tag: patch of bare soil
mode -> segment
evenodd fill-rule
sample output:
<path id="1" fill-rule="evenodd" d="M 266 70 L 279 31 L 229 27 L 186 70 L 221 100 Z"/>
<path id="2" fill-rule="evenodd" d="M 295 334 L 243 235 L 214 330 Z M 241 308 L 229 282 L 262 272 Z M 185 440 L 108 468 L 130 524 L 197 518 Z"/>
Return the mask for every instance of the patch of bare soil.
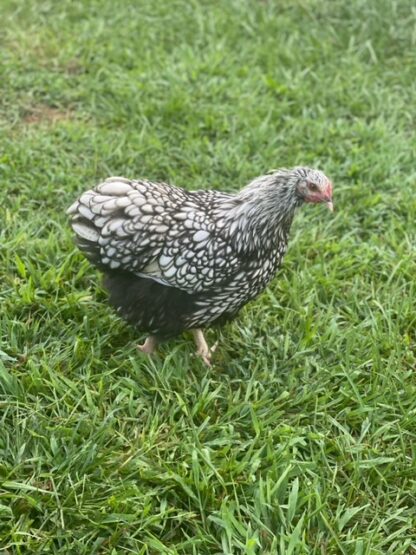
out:
<path id="1" fill-rule="evenodd" d="M 44 105 L 38 105 L 33 107 L 24 115 L 22 119 L 23 123 L 30 125 L 42 124 L 43 123 L 54 124 L 61 121 L 67 121 L 73 118 L 73 114 L 70 109 L 65 110 Z"/>

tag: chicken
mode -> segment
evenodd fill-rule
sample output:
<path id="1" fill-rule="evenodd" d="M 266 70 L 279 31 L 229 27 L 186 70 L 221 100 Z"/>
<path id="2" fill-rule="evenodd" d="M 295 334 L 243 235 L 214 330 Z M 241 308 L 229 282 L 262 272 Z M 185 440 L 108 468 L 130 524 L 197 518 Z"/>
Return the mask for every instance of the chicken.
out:
<path id="1" fill-rule="evenodd" d="M 234 318 L 242 307 L 264 290 L 279 268 L 287 248 L 288 236 L 296 208 L 305 202 L 326 204 L 332 210 L 332 183 L 322 172 L 304 167 L 281 169 L 255 179 L 237 194 L 214 191 L 189 191 L 163 183 L 112 177 L 83 194 L 68 210 L 78 246 L 88 260 L 104 273 L 104 283 L 109 292 L 110 303 L 125 320 L 149 336 L 139 350 L 151 354 L 159 342 L 187 330 L 193 332 L 198 354 L 210 366 L 212 352 L 205 340 L 202 329 L 213 324 L 223 323 Z"/>

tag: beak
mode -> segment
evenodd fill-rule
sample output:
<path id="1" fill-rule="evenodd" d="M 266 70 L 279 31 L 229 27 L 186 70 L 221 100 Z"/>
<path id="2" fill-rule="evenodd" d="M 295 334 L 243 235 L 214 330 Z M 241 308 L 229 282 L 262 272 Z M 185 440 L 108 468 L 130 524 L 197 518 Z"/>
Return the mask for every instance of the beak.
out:
<path id="1" fill-rule="evenodd" d="M 327 188 L 325 192 L 326 202 L 328 208 L 332 213 L 334 210 L 334 208 L 332 198 L 333 186 L 331 182 L 329 180 Z"/>

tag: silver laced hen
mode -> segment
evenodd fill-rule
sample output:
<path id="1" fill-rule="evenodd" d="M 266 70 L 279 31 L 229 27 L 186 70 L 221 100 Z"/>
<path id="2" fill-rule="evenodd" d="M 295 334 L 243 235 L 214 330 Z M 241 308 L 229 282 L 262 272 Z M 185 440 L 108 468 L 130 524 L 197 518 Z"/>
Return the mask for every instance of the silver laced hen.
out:
<path id="1" fill-rule="evenodd" d="M 139 349 L 151 354 L 159 341 L 176 335 L 185 330 L 192 330 L 197 347 L 197 353 L 210 365 L 211 352 L 204 338 L 202 328 L 234 318 L 240 309 L 262 291 L 274 276 L 286 251 L 289 232 L 296 208 L 304 202 L 325 203 L 332 209 L 332 184 L 321 171 L 300 167 L 289 170 L 282 169 L 255 179 L 235 195 L 216 191 L 189 191 L 163 183 L 112 177 L 83 194 L 68 210 L 78 246 L 87 258 L 105 274 L 104 282 L 110 294 L 110 302 L 128 322 L 150 335 Z"/>

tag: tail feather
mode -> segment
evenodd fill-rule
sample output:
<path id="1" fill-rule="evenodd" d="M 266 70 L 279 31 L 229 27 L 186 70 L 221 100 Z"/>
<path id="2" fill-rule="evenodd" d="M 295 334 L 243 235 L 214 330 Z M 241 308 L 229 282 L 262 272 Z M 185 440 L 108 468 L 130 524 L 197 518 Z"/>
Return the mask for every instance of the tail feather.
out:
<path id="1" fill-rule="evenodd" d="M 106 236 L 106 230 L 109 225 L 115 226 L 123 211 L 131 202 L 126 195 L 133 190 L 132 182 L 122 177 L 112 177 L 100 184 L 93 190 L 86 191 L 67 209 L 67 213 L 71 218 L 71 225 L 75 235 L 76 244 L 86 257 L 94 264 L 99 267 L 111 265 L 102 250 L 101 242 L 103 231 Z"/>

